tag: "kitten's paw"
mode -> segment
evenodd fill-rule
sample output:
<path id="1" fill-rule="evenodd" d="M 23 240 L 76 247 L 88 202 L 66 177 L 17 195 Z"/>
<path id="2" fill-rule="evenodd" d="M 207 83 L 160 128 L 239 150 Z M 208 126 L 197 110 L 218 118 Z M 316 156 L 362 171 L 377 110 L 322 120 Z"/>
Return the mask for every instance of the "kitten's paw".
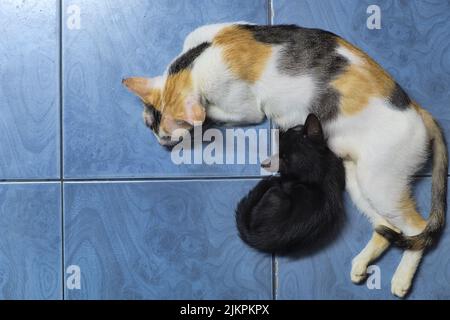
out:
<path id="1" fill-rule="evenodd" d="M 362 282 L 362 281 L 366 279 L 367 275 L 367 265 L 366 261 L 361 260 L 356 257 L 352 262 L 351 276 L 351 280 L 352 282 L 357 284 Z"/>
<path id="2" fill-rule="evenodd" d="M 392 279 L 391 284 L 391 293 L 400 298 L 404 298 L 407 294 L 408 293 L 411 286 L 411 281 L 410 277 L 402 275 L 402 274 L 395 273 Z"/>

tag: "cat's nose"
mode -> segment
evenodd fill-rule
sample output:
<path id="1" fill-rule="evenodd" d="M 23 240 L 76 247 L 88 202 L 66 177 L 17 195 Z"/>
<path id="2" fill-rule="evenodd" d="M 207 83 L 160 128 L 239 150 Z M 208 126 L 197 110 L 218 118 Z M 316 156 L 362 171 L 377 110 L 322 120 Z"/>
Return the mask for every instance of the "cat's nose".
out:
<path id="1" fill-rule="evenodd" d="M 276 153 L 275 155 L 273 155 L 269 158 L 261 162 L 261 164 L 260 164 L 263 169 L 269 172 L 274 172 L 274 173 L 279 171 L 279 162 L 280 162 L 278 153 L 277 155 Z"/>
<path id="2" fill-rule="evenodd" d="M 266 168 L 270 167 L 271 163 L 271 159 L 269 158 L 261 162 L 261 166 L 262 168 Z"/>
<path id="3" fill-rule="evenodd" d="M 164 135 L 166 136 L 160 136 L 159 139 L 159 143 L 164 146 L 172 146 L 178 143 L 180 141 L 172 140 L 172 137 L 168 135 Z"/>

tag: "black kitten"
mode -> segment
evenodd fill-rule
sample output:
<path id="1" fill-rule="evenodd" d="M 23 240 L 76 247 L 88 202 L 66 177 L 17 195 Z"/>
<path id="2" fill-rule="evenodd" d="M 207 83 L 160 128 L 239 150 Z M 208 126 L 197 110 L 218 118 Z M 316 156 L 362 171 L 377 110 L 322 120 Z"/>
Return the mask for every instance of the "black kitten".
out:
<path id="1" fill-rule="evenodd" d="M 242 240 L 250 246 L 265 252 L 285 254 L 300 250 L 309 250 L 319 244 L 340 225 L 340 221 L 344 214 L 343 203 L 343 191 L 345 187 L 345 174 L 342 161 L 329 149 L 324 138 L 320 122 L 315 115 L 309 114 L 304 126 L 299 126 L 280 133 L 279 154 L 279 162 L 274 157 L 262 165 L 268 167 L 277 167 L 281 175 L 265 178 L 239 202 L 236 212 L 236 222 Z"/>

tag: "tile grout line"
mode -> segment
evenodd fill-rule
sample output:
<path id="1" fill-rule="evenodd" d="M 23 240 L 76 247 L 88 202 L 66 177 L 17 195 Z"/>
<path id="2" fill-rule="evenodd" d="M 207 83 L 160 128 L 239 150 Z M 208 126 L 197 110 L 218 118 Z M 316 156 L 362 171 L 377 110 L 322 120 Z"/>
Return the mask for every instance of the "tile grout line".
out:
<path id="1" fill-rule="evenodd" d="M 212 180 L 228 180 L 261 179 L 263 176 L 242 176 L 192 177 L 171 177 L 167 178 L 163 177 L 143 178 L 97 178 L 64 179 L 64 118 L 63 114 L 64 108 L 63 65 L 63 0 L 58 0 L 59 36 L 58 56 L 59 68 L 59 122 L 60 126 L 59 130 L 60 142 L 60 154 L 59 179 L 10 179 L 0 180 L 0 184 L 15 183 L 54 183 L 59 182 L 60 186 L 60 201 L 61 223 L 61 273 L 62 282 L 61 291 L 62 299 L 65 300 L 65 281 L 64 222 L 64 186 L 65 182 L 82 183 L 90 183 L 126 182 L 165 181 Z M 277 300 L 278 278 L 278 263 L 276 255 L 272 254 L 272 296 L 273 300 Z M 274 17 L 273 4 L 273 0 L 267 0 L 267 24 L 272 26 Z M 425 177 L 429 177 L 432 175 L 416 175 L 417 178 Z M 272 142 L 270 138 L 269 147 L 272 153 Z M 274 123 L 269 119 L 269 125 L 271 129 Z"/>
<path id="2" fill-rule="evenodd" d="M 110 182 L 112 183 L 117 182 L 155 182 L 162 181 L 160 182 L 168 181 L 166 182 L 175 181 L 186 181 L 209 180 L 244 180 L 246 179 L 251 180 L 260 179 L 265 176 L 253 175 L 243 175 L 241 176 L 192 176 L 156 177 L 130 177 L 108 178 L 76 178 L 54 179 L 10 179 L 0 180 L 0 184 L 30 184 L 34 183 L 38 184 L 63 182 L 64 183 L 93 183 L 97 182 L 101 183 Z"/>
<path id="3" fill-rule="evenodd" d="M 0 180 L 0 185 L 11 185 L 30 184 L 51 184 L 60 183 L 60 179 L 47 179 L 49 180 L 44 179 L 40 179 L 22 180 L 21 179 L 17 180 L 10 179 L 8 180 Z"/>
<path id="4" fill-rule="evenodd" d="M 268 6 L 268 23 L 269 25 L 273 25 L 274 23 L 274 16 L 275 14 L 273 4 L 273 0 L 267 0 Z"/>
<path id="5" fill-rule="evenodd" d="M 279 274 L 279 270 L 278 259 L 275 254 L 273 254 L 272 269 L 273 274 L 272 281 L 273 290 L 272 295 L 272 300 L 278 300 L 278 290 Z"/>
<path id="6" fill-rule="evenodd" d="M 277 300 L 277 296 L 278 276 L 278 270 L 277 259 L 276 254 L 272 254 L 271 258 L 272 266 L 272 300 Z M 273 11 L 273 0 L 267 0 L 267 24 L 269 25 L 273 25 L 274 12 Z M 273 150 L 272 131 L 270 134 L 269 141 L 270 155 L 274 154 L 273 153 Z M 273 123 L 271 119 L 269 119 L 269 126 L 271 130 L 273 127 Z"/>
<path id="7" fill-rule="evenodd" d="M 150 179 L 146 178 L 140 179 L 141 178 L 130 179 L 126 178 L 122 179 L 94 179 L 90 180 L 82 179 L 65 179 L 64 182 L 66 184 L 92 184 L 99 183 L 97 184 L 120 183 L 147 183 L 154 182 L 152 183 L 165 182 L 174 182 L 172 183 L 181 182 L 209 181 L 232 181 L 255 180 L 259 180 L 263 178 L 262 176 L 232 176 L 228 177 L 197 177 L 175 178 L 160 178 Z"/>
<path id="8" fill-rule="evenodd" d="M 62 272 L 61 276 L 62 280 L 61 292 L 62 300 L 65 300 L 65 241 L 64 228 L 65 230 L 64 222 L 64 167 L 64 151 L 63 116 L 64 95 L 63 80 L 63 0 L 59 0 L 59 46 L 59 103 L 60 115 L 59 113 L 60 131 L 59 133 L 60 137 L 60 196 L 61 228 L 61 266 Z"/>
<path id="9" fill-rule="evenodd" d="M 241 176 L 188 176 L 158 177 L 121 177 L 113 178 L 115 177 L 99 178 L 62 178 L 57 179 L 53 178 L 45 179 L 0 179 L 0 184 L 30 184 L 34 183 L 38 184 L 51 183 L 68 183 L 73 182 L 80 183 L 85 182 L 90 183 L 97 182 L 101 183 L 108 182 L 114 183 L 115 182 L 136 182 L 140 181 L 144 182 L 163 181 L 185 181 L 208 180 L 223 180 L 230 179 L 228 180 L 261 179 L 265 176 L 255 175 Z M 432 178 L 431 174 L 423 174 L 421 175 L 416 175 L 412 176 L 413 179 L 422 178 Z M 450 177 L 449 173 L 446 177 Z"/>
<path id="10" fill-rule="evenodd" d="M 165 181 L 170 182 L 174 181 L 221 180 L 229 180 L 262 179 L 264 176 L 222 176 L 210 177 L 206 176 L 196 177 L 146 177 L 141 178 L 137 177 L 133 178 L 64 178 L 64 105 L 63 42 L 63 28 L 64 24 L 63 7 L 64 0 L 57 0 L 57 13 L 58 19 L 56 23 L 59 27 L 58 38 L 58 60 L 59 85 L 58 89 L 59 99 L 59 147 L 60 151 L 59 158 L 60 162 L 59 169 L 59 179 L 10 179 L 0 180 L 0 184 L 25 184 L 40 183 L 44 184 L 49 183 L 59 183 L 60 187 L 60 219 L 61 225 L 60 229 L 61 235 L 61 263 L 62 275 L 61 273 L 62 282 L 61 291 L 62 299 L 65 300 L 65 274 L 64 215 L 64 183 L 103 183 L 152 182 Z M 278 290 L 278 276 L 279 268 L 277 256 L 273 253 L 272 258 L 272 296 L 273 300 L 277 300 Z M 268 25 L 272 25 L 274 20 L 273 0 L 267 0 L 267 21 Z M 431 178 L 431 174 L 428 175 L 415 175 L 414 178 Z M 269 149 L 272 153 L 272 140 L 269 138 Z M 269 127 L 272 128 L 273 123 L 269 119 Z"/>

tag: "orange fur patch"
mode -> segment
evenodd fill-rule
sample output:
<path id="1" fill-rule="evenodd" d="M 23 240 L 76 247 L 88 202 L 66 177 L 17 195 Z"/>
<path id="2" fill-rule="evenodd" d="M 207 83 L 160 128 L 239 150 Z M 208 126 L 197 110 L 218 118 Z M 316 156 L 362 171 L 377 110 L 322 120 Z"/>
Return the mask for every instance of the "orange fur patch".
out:
<path id="1" fill-rule="evenodd" d="M 154 105 L 155 109 L 160 110 L 162 103 L 162 96 L 161 89 L 152 87 L 151 79 L 140 77 L 133 77 L 131 78 L 123 79 L 122 82 L 127 88 L 141 98 L 144 103 Z"/>
<path id="2" fill-rule="evenodd" d="M 213 41 L 213 45 L 220 46 L 223 50 L 223 58 L 233 73 L 243 80 L 252 83 L 256 82 L 261 76 L 272 53 L 272 48 L 270 45 L 262 43 L 256 40 L 251 32 L 237 26 L 232 26 L 225 28 L 217 34 Z"/>
<path id="3" fill-rule="evenodd" d="M 399 203 L 399 208 L 403 214 L 405 221 L 408 225 L 413 227 L 421 231 L 426 227 L 426 222 L 421 215 L 417 212 L 416 207 L 416 203 L 412 198 L 409 193 L 405 193 L 405 194 L 401 199 Z"/>
<path id="4" fill-rule="evenodd" d="M 419 104 L 414 101 L 413 102 L 412 100 L 411 105 L 417 112 L 421 113 L 423 109 L 422 108 Z"/>
<path id="5" fill-rule="evenodd" d="M 388 240 L 376 232 L 373 232 L 373 233 L 372 237 L 370 241 L 371 245 L 373 245 L 373 250 L 372 255 L 374 255 L 370 258 L 377 258 L 389 245 L 390 244 Z"/>
<path id="6" fill-rule="evenodd" d="M 193 84 L 191 70 L 185 69 L 175 74 L 169 75 L 164 86 L 162 98 L 163 104 L 162 117 L 160 127 L 165 132 L 170 134 L 176 129 L 180 128 L 187 129 L 196 122 L 204 122 L 206 114 L 205 110 L 195 99 L 193 88 Z"/>
<path id="7" fill-rule="evenodd" d="M 160 89 L 150 89 L 149 93 L 145 96 L 144 101 L 145 102 L 152 105 L 156 110 L 161 111 L 162 103 L 162 93 Z"/>
<path id="8" fill-rule="evenodd" d="M 168 115 L 175 119 L 183 119 L 185 116 L 185 100 L 188 94 L 192 93 L 192 80 L 191 71 L 186 69 L 172 75 L 169 75 L 167 79 L 164 87 L 162 99 L 163 99 L 164 105 L 163 113 Z"/>
<path id="9" fill-rule="evenodd" d="M 424 122 L 426 128 L 430 136 L 434 135 L 429 131 L 433 130 L 436 130 L 436 126 L 435 121 L 432 115 L 426 110 L 420 106 L 417 102 L 413 101 L 409 104 L 413 107 L 415 111 L 420 114 Z"/>
<path id="10" fill-rule="evenodd" d="M 359 49 L 339 37 L 337 41 L 339 46 L 343 47 L 351 52 L 361 60 L 361 63 L 349 65 L 344 72 L 335 79 L 332 83 L 333 87 L 341 93 L 340 110 L 345 115 L 352 115 L 362 111 L 372 97 L 386 98 L 390 96 L 395 87 L 395 82 L 389 74 L 379 65 L 372 59 Z"/>

